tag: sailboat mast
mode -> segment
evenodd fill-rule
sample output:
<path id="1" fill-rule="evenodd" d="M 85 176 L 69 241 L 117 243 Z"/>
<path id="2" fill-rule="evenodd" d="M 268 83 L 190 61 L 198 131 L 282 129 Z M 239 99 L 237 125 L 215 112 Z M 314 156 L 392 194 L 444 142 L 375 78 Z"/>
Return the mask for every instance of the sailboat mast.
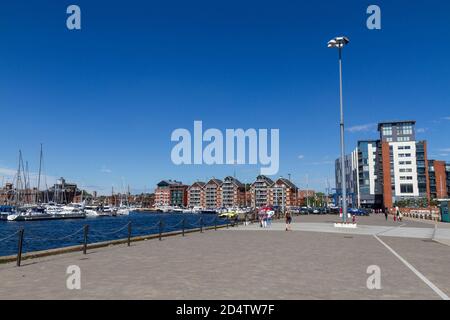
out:
<path id="1" fill-rule="evenodd" d="M 42 149 L 42 144 L 41 142 L 40 148 L 40 152 L 39 169 L 38 176 L 37 189 L 36 198 L 36 202 L 40 202 L 39 196 L 40 194 L 40 181 L 41 177 L 42 163 L 42 156 L 43 158 Z"/>

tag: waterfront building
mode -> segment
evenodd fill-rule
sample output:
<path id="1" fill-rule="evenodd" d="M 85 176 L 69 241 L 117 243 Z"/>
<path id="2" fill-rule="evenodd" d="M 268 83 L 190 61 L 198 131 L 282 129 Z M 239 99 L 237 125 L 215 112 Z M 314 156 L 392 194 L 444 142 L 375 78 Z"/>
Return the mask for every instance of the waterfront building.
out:
<path id="1" fill-rule="evenodd" d="M 188 207 L 192 208 L 195 207 L 203 207 L 205 203 L 205 192 L 204 188 L 205 184 L 206 183 L 198 181 L 189 186 L 187 190 L 187 203 Z"/>
<path id="2" fill-rule="evenodd" d="M 299 189 L 297 193 L 298 194 L 297 197 L 298 200 L 297 205 L 300 206 L 307 206 L 308 202 L 307 199 L 310 198 L 315 198 L 315 194 L 316 194 L 315 190 L 308 189 L 306 190 L 301 190 Z"/>
<path id="3" fill-rule="evenodd" d="M 222 203 L 223 207 L 231 208 L 232 207 L 241 207 L 246 205 L 246 196 L 245 185 L 235 178 L 228 175 L 224 180 L 222 184 Z"/>
<path id="4" fill-rule="evenodd" d="M 12 183 L 6 183 L 0 190 L 0 205 L 9 205 L 13 204 L 14 200 L 15 191 Z"/>
<path id="5" fill-rule="evenodd" d="M 445 161 L 429 160 L 428 163 L 428 170 L 430 185 L 430 196 L 432 200 L 449 198 L 450 196 L 449 188 L 450 178 L 450 163 L 446 163 Z"/>
<path id="6" fill-rule="evenodd" d="M 298 189 L 296 185 L 289 180 L 284 178 L 278 178 L 272 185 L 269 190 L 269 203 L 274 206 L 280 207 L 284 211 L 288 207 L 297 206 L 298 202 Z"/>
<path id="7" fill-rule="evenodd" d="M 378 124 L 378 131 L 380 132 L 383 193 L 383 198 L 384 206 L 391 207 L 398 201 L 423 197 L 430 201 L 427 163 L 426 141 L 416 141 L 415 136 L 415 121 L 396 121 L 394 122 L 383 122 Z"/>
<path id="8" fill-rule="evenodd" d="M 346 182 L 349 206 L 352 207 L 379 208 L 383 206 L 383 188 L 380 177 L 382 174 L 382 157 L 380 140 L 360 140 L 351 154 L 346 156 Z M 336 159 L 336 182 L 337 193 L 340 195 L 342 191 L 341 178 L 341 171 L 340 159 Z"/>
<path id="9" fill-rule="evenodd" d="M 43 196 L 44 202 L 48 201 L 62 204 L 65 203 L 65 204 L 74 202 L 74 199 L 77 193 L 78 187 L 77 189 L 77 184 L 73 183 L 68 183 L 62 176 L 55 184 L 46 191 L 45 191 Z"/>
<path id="10" fill-rule="evenodd" d="M 255 208 L 260 208 L 270 204 L 270 199 L 269 195 L 271 186 L 275 183 L 271 179 L 264 175 L 259 175 L 256 179 L 252 184 L 250 189 L 251 195 L 251 206 Z"/>
<path id="11" fill-rule="evenodd" d="M 163 180 L 158 183 L 155 192 L 155 206 L 162 206 L 185 207 L 187 204 L 187 190 L 188 186 L 182 184 L 182 182 L 174 180 Z"/>
<path id="12" fill-rule="evenodd" d="M 358 153 L 355 149 L 351 154 L 345 155 L 344 160 L 345 179 L 347 195 L 347 202 L 349 207 L 358 207 Z M 342 167 L 341 160 L 339 157 L 335 162 L 336 195 L 339 203 L 341 203 L 342 199 L 342 179 L 341 173 Z"/>
<path id="13" fill-rule="evenodd" d="M 205 184 L 204 189 L 205 198 L 203 207 L 212 209 L 213 208 L 217 208 L 222 207 L 222 181 L 218 179 L 213 178 Z"/>
<path id="14" fill-rule="evenodd" d="M 416 122 L 411 120 L 406 121 L 398 121 L 382 122 L 378 124 L 379 140 L 371 140 L 359 141 L 356 149 L 345 158 L 346 183 L 349 195 L 348 200 L 350 206 L 367 207 L 371 208 L 392 207 L 399 201 L 424 199 L 428 202 L 434 197 L 438 197 L 438 190 L 443 196 L 447 187 L 446 167 L 444 162 L 435 161 L 430 165 L 427 156 L 427 141 L 416 141 L 415 126 Z M 340 195 L 342 188 L 340 173 L 341 167 L 340 160 L 337 158 L 335 167 L 336 179 L 336 195 Z M 435 166 L 438 171 L 436 177 Z"/>

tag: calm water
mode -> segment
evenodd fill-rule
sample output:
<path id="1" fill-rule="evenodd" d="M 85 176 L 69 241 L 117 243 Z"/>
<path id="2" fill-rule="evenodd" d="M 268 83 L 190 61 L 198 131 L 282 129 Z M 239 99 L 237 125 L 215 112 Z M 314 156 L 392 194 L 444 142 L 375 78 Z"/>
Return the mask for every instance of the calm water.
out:
<path id="1" fill-rule="evenodd" d="M 204 226 L 213 226 L 216 218 L 215 215 L 178 214 L 172 213 L 165 214 L 157 213 L 132 213 L 128 216 L 103 217 L 80 219 L 53 220 L 43 221 L 22 221 L 16 222 L 0 221 L 0 256 L 16 254 L 18 246 L 18 234 L 7 239 L 3 239 L 18 231 L 21 227 L 25 229 L 24 236 L 23 252 L 28 252 L 82 244 L 83 240 L 83 229 L 84 225 L 89 225 L 89 243 L 100 242 L 102 241 L 127 238 L 128 232 L 127 223 L 131 221 L 132 227 L 132 236 L 155 234 L 159 232 L 159 223 L 162 218 L 163 226 L 163 232 L 182 230 L 182 221 L 185 217 L 185 229 L 199 228 L 200 224 L 200 218 L 202 218 Z M 226 223 L 226 220 L 217 218 L 217 225 Z"/>

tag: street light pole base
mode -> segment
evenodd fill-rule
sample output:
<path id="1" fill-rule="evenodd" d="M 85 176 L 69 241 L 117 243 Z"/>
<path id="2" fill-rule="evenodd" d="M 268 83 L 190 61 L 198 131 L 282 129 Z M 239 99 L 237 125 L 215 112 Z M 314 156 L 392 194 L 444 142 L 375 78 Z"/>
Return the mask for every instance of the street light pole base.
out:
<path id="1" fill-rule="evenodd" d="M 357 228 L 357 224 L 355 223 L 334 223 L 334 227 L 337 228 L 350 228 L 354 229 Z"/>

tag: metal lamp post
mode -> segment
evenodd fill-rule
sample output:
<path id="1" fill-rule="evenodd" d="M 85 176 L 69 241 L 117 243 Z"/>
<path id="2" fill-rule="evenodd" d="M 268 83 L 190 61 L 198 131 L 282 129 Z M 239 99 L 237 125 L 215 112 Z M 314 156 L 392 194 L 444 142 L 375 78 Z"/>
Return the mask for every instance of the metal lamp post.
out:
<path id="1" fill-rule="evenodd" d="M 342 77 L 342 50 L 345 45 L 349 43 L 349 39 L 345 36 L 341 36 L 333 39 L 328 42 L 328 48 L 337 48 L 339 52 L 339 66 L 340 88 L 340 137 L 341 159 L 341 174 L 342 196 L 342 214 L 343 222 L 346 223 L 347 219 L 347 204 L 346 185 L 345 162 L 345 158 L 344 135 L 344 125 L 343 102 Z"/>

